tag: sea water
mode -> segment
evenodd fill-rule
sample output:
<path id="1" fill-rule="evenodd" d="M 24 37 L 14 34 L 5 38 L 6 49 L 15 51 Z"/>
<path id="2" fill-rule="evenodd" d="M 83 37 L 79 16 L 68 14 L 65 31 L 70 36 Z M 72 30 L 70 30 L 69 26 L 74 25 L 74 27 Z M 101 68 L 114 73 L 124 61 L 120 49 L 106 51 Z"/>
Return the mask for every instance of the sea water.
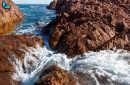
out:
<path id="1" fill-rule="evenodd" d="M 43 70 L 55 64 L 64 69 L 74 73 L 81 72 L 85 75 L 83 76 L 87 76 L 89 75 L 92 79 L 88 82 L 86 83 L 87 80 L 84 80 L 81 85 L 126 85 L 130 85 L 130 53 L 126 51 L 121 49 L 114 51 L 106 50 L 98 52 L 88 52 L 81 55 L 74 56 L 76 57 L 74 58 L 67 58 L 67 56 L 65 54 L 55 53 L 55 51 L 53 51 L 45 46 L 46 47 L 41 47 L 37 44 L 36 43 L 36 48 L 28 47 L 26 47 L 25 55 L 23 65 L 14 55 L 14 61 L 12 63 L 15 67 L 16 72 L 12 75 L 12 78 L 18 81 L 21 81 L 22 85 L 34 85 L 34 83 L 38 80 L 40 75 Z M 46 39 L 42 33 L 41 35 L 41 30 L 39 30 L 39 28 L 45 25 L 55 18 L 55 11 L 46 9 L 46 5 L 17 5 L 21 8 L 20 9 L 24 14 L 24 20 L 17 28 L 16 34 L 26 34 L 31 33 L 35 35 L 39 35 L 43 37 Z M 109 83 L 107 84 L 101 84 L 98 80 L 96 76 L 97 74 L 99 77 L 104 76 L 106 76 Z M 117 82 L 117 84 L 112 83 L 114 82 Z M 47 39 L 46 42 L 47 43 L 48 43 Z M 28 62 L 32 62 L 31 64 Z M 24 65 L 24 69 L 23 67 Z"/>
<path id="2" fill-rule="evenodd" d="M 24 19 L 22 23 L 17 27 L 16 33 L 19 34 L 23 34 L 32 33 L 38 35 L 40 34 L 41 30 L 41 28 L 48 24 L 51 20 L 55 19 L 55 12 L 54 10 L 50 10 L 46 9 L 46 6 L 48 5 L 40 4 L 42 5 L 38 4 L 18 4 L 20 5 L 16 5 L 20 8 L 20 10 L 23 14 L 24 15 Z"/>

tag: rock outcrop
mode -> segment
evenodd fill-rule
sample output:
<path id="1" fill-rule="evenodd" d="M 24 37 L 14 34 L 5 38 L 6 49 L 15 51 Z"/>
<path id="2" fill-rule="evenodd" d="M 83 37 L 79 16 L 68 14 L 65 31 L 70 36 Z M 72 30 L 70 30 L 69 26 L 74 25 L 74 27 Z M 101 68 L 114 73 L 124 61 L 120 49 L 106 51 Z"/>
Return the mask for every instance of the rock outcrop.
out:
<path id="1" fill-rule="evenodd" d="M 117 81 L 113 81 L 109 78 L 111 77 L 106 75 L 101 75 L 95 72 L 96 73 L 90 73 L 94 71 L 90 71 L 91 66 L 90 69 L 87 65 L 86 67 L 83 65 L 78 65 L 75 67 L 74 67 L 72 72 L 64 70 L 61 68 L 55 65 L 52 66 L 44 70 L 41 75 L 38 81 L 35 81 L 37 82 L 33 85 L 95 85 L 99 84 L 100 85 L 112 85 L 110 84 L 117 85 L 124 85 L 122 84 L 121 84 Z M 83 72 L 83 70 L 82 67 L 85 68 Z M 82 70 L 79 70 L 80 68 Z M 77 68 L 78 70 L 76 70 Z"/>
<path id="2" fill-rule="evenodd" d="M 129 0 L 124 0 L 124 2 L 122 2 L 123 0 L 76 0 L 55 0 L 50 4 L 49 8 L 51 8 L 56 9 L 57 13 L 57 17 L 56 18 L 55 23 L 51 23 L 52 25 L 51 33 L 49 42 L 51 47 L 54 49 L 56 49 L 60 52 L 66 53 L 68 56 L 72 56 L 78 54 L 80 54 L 87 51 L 94 51 L 107 49 L 111 49 L 115 47 L 119 49 L 125 49 L 130 50 L 129 48 L 130 44 L 129 40 L 130 36 L 130 18 L 129 14 L 130 14 L 129 10 L 129 6 L 130 4 Z"/>
<path id="3" fill-rule="evenodd" d="M 35 47 L 36 45 L 36 43 L 38 43 L 42 44 L 42 39 L 39 37 L 31 35 L 9 35 L 5 36 L 1 36 L 0 39 L 0 73 L 1 71 L 8 72 L 14 71 L 14 69 L 12 65 L 9 60 L 11 60 L 11 58 L 15 58 L 16 57 L 21 60 L 23 60 L 24 56 L 24 52 L 21 50 L 24 50 L 25 46 L 31 47 Z"/>
<path id="4" fill-rule="evenodd" d="M 21 21 L 23 17 L 22 13 L 21 13 L 16 5 L 10 0 L 6 0 L 6 4 L 7 2 L 10 7 L 11 5 L 11 8 L 9 9 L 4 9 L 2 6 L 2 1 L 4 0 L 0 0 L 0 35 L 3 35 L 11 32 L 14 31 L 16 24 L 19 24 L 17 23 Z"/>
<path id="5" fill-rule="evenodd" d="M 76 79 L 75 78 L 73 74 L 67 71 L 62 69 L 59 67 L 55 65 L 52 66 L 48 68 L 43 71 L 41 77 L 40 75 L 40 80 L 39 80 L 34 84 L 37 85 L 77 85 Z"/>
<path id="6" fill-rule="evenodd" d="M 33 37 L 32 35 L 5 35 L 7 34 L 14 31 L 16 24 L 17 24 L 21 21 L 23 17 L 21 12 L 19 10 L 17 6 L 10 0 L 0 0 L 0 85 L 19 85 L 19 82 L 16 81 L 11 78 L 11 76 L 15 70 L 15 69 L 10 61 L 14 59 L 15 57 L 19 57 L 17 58 L 22 61 L 22 60 L 24 57 L 24 52 L 20 49 L 22 49 L 22 45 L 30 46 L 34 46 L 36 43 L 35 41 L 39 42 L 40 44 L 41 40 L 41 39 L 37 37 Z M 8 4 L 11 8 L 4 8 L 2 5 L 2 1 L 3 1 Z"/>
<path id="7" fill-rule="evenodd" d="M 24 53 L 26 53 L 22 50 L 26 50 L 25 46 L 31 47 L 35 47 L 36 45 L 36 43 L 38 43 L 42 45 L 42 43 L 43 43 L 41 38 L 36 36 L 30 35 L 8 35 L 4 36 L 1 36 L 0 39 L 0 85 L 18 85 L 19 82 L 14 81 L 11 77 L 11 76 L 13 73 L 14 71 L 15 73 L 15 69 L 12 63 L 10 62 L 15 62 L 14 59 L 17 58 L 22 62 L 24 58 Z"/>

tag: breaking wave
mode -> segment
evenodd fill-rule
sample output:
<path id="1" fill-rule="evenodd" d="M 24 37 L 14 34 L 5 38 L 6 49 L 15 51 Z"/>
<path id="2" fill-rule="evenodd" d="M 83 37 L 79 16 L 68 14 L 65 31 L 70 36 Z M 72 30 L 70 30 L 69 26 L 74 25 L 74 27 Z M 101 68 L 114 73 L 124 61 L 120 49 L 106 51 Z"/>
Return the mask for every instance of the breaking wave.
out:
<path id="1" fill-rule="evenodd" d="M 65 54 L 55 53 L 55 52 L 50 50 L 45 47 L 43 47 L 43 48 L 38 45 L 37 44 L 36 48 L 28 47 L 25 48 L 28 50 L 25 54 L 24 61 L 23 63 L 16 58 L 15 57 L 15 62 L 13 62 L 13 64 L 15 67 L 16 71 L 12 77 L 14 79 L 22 82 L 22 85 L 33 85 L 35 81 L 37 81 L 42 71 L 46 68 L 50 67 L 50 66 L 55 64 L 66 70 L 70 71 L 76 74 L 77 72 L 81 72 L 85 75 L 83 76 L 88 76 L 92 78 L 89 82 L 85 82 L 88 80 L 83 81 L 84 84 L 79 83 L 81 84 L 79 85 L 130 85 L 130 53 L 124 50 L 120 50 L 114 51 L 106 50 L 98 52 L 90 52 L 79 55 L 74 58 L 69 59 Z M 105 84 L 101 84 L 101 83 L 97 77 L 102 78 L 103 76 L 107 78 L 106 81 L 109 83 Z M 115 84 L 116 83 L 118 84 Z"/>

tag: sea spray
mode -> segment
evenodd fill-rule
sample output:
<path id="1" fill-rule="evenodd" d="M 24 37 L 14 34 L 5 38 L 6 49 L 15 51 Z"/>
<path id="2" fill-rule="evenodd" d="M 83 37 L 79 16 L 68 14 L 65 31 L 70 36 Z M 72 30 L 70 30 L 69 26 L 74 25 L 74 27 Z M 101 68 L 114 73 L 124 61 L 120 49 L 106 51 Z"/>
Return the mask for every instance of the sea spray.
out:
<path id="1" fill-rule="evenodd" d="M 89 85 L 102 85 L 99 81 L 96 76 L 97 74 L 100 78 L 102 76 L 106 76 L 107 77 L 107 81 L 108 83 L 104 85 L 116 85 L 120 84 L 123 85 L 130 85 L 130 67 L 129 63 L 130 59 L 130 53 L 126 51 L 122 50 L 113 51 L 107 50 L 102 51 L 98 52 L 92 52 L 84 53 L 83 55 L 79 55 L 74 58 L 70 59 L 64 54 L 56 53 L 50 50 L 45 47 L 43 48 L 38 45 L 37 44 L 36 48 L 29 47 L 27 48 L 28 50 L 25 54 L 24 61 L 23 63 L 21 62 L 16 58 L 15 57 L 15 61 L 13 64 L 15 67 L 16 71 L 12 77 L 17 80 L 22 82 L 23 85 L 34 85 L 34 81 L 35 83 L 38 79 L 42 71 L 50 66 L 55 64 L 59 66 L 63 69 L 70 71 L 74 73 L 80 72 L 84 73 L 84 76 L 88 75 L 94 80 L 92 80 L 86 83 Z M 119 83 L 117 84 L 112 84 L 116 82 Z M 84 81 L 85 82 L 88 80 Z"/>
<path id="2" fill-rule="evenodd" d="M 38 80 L 39 77 L 42 71 L 46 68 L 52 65 L 56 64 L 62 68 L 64 69 L 65 68 L 67 70 L 69 70 L 69 61 L 70 63 L 69 59 L 66 58 L 67 56 L 63 54 L 56 54 L 52 51 L 49 50 L 45 47 L 43 48 L 38 45 L 36 45 L 36 48 L 28 47 L 28 49 L 25 54 L 24 62 L 23 63 L 16 58 L 14 63 L 12 64 L 14 65 L 16 69 L 16 73 L 14 73 L 13 78 L 17 80 L 22 82 L 23 85 L 33 85 L 36 80 Z"/>

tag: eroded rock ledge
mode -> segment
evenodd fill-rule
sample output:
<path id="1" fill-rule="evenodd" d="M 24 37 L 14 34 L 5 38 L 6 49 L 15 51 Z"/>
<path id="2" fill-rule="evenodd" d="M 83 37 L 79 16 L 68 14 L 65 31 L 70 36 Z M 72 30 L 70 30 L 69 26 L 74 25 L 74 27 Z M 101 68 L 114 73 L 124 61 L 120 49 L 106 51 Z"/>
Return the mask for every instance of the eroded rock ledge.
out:
<path id="1" fill-rule="evenodd" d="M 50 45 L 53 49 L 57 49 L 60 52 L 66 53 L 67 55 L 72 56 L 78 54 L 80 54 L 87 51 L 94 51 L 107 49 L 111 49 L 115 47 L 119 49 L 125 49 L 130 50 L 130 43 L 129 45 L 130 37 L 130 13 L 129 9 L 130 5 L 130 1 L 128 0 L 123 1 L 123 0 L 76 0 L 55 0 L 50 4 L 49 8 L 56 9 L 57 13 L 57 15 L 56 20 L 50 23 L 46 29 L 48 29 L 48 27 L 52 27 L 52 31 L 51 33 L 49 43 L 50 41 Z"/>

